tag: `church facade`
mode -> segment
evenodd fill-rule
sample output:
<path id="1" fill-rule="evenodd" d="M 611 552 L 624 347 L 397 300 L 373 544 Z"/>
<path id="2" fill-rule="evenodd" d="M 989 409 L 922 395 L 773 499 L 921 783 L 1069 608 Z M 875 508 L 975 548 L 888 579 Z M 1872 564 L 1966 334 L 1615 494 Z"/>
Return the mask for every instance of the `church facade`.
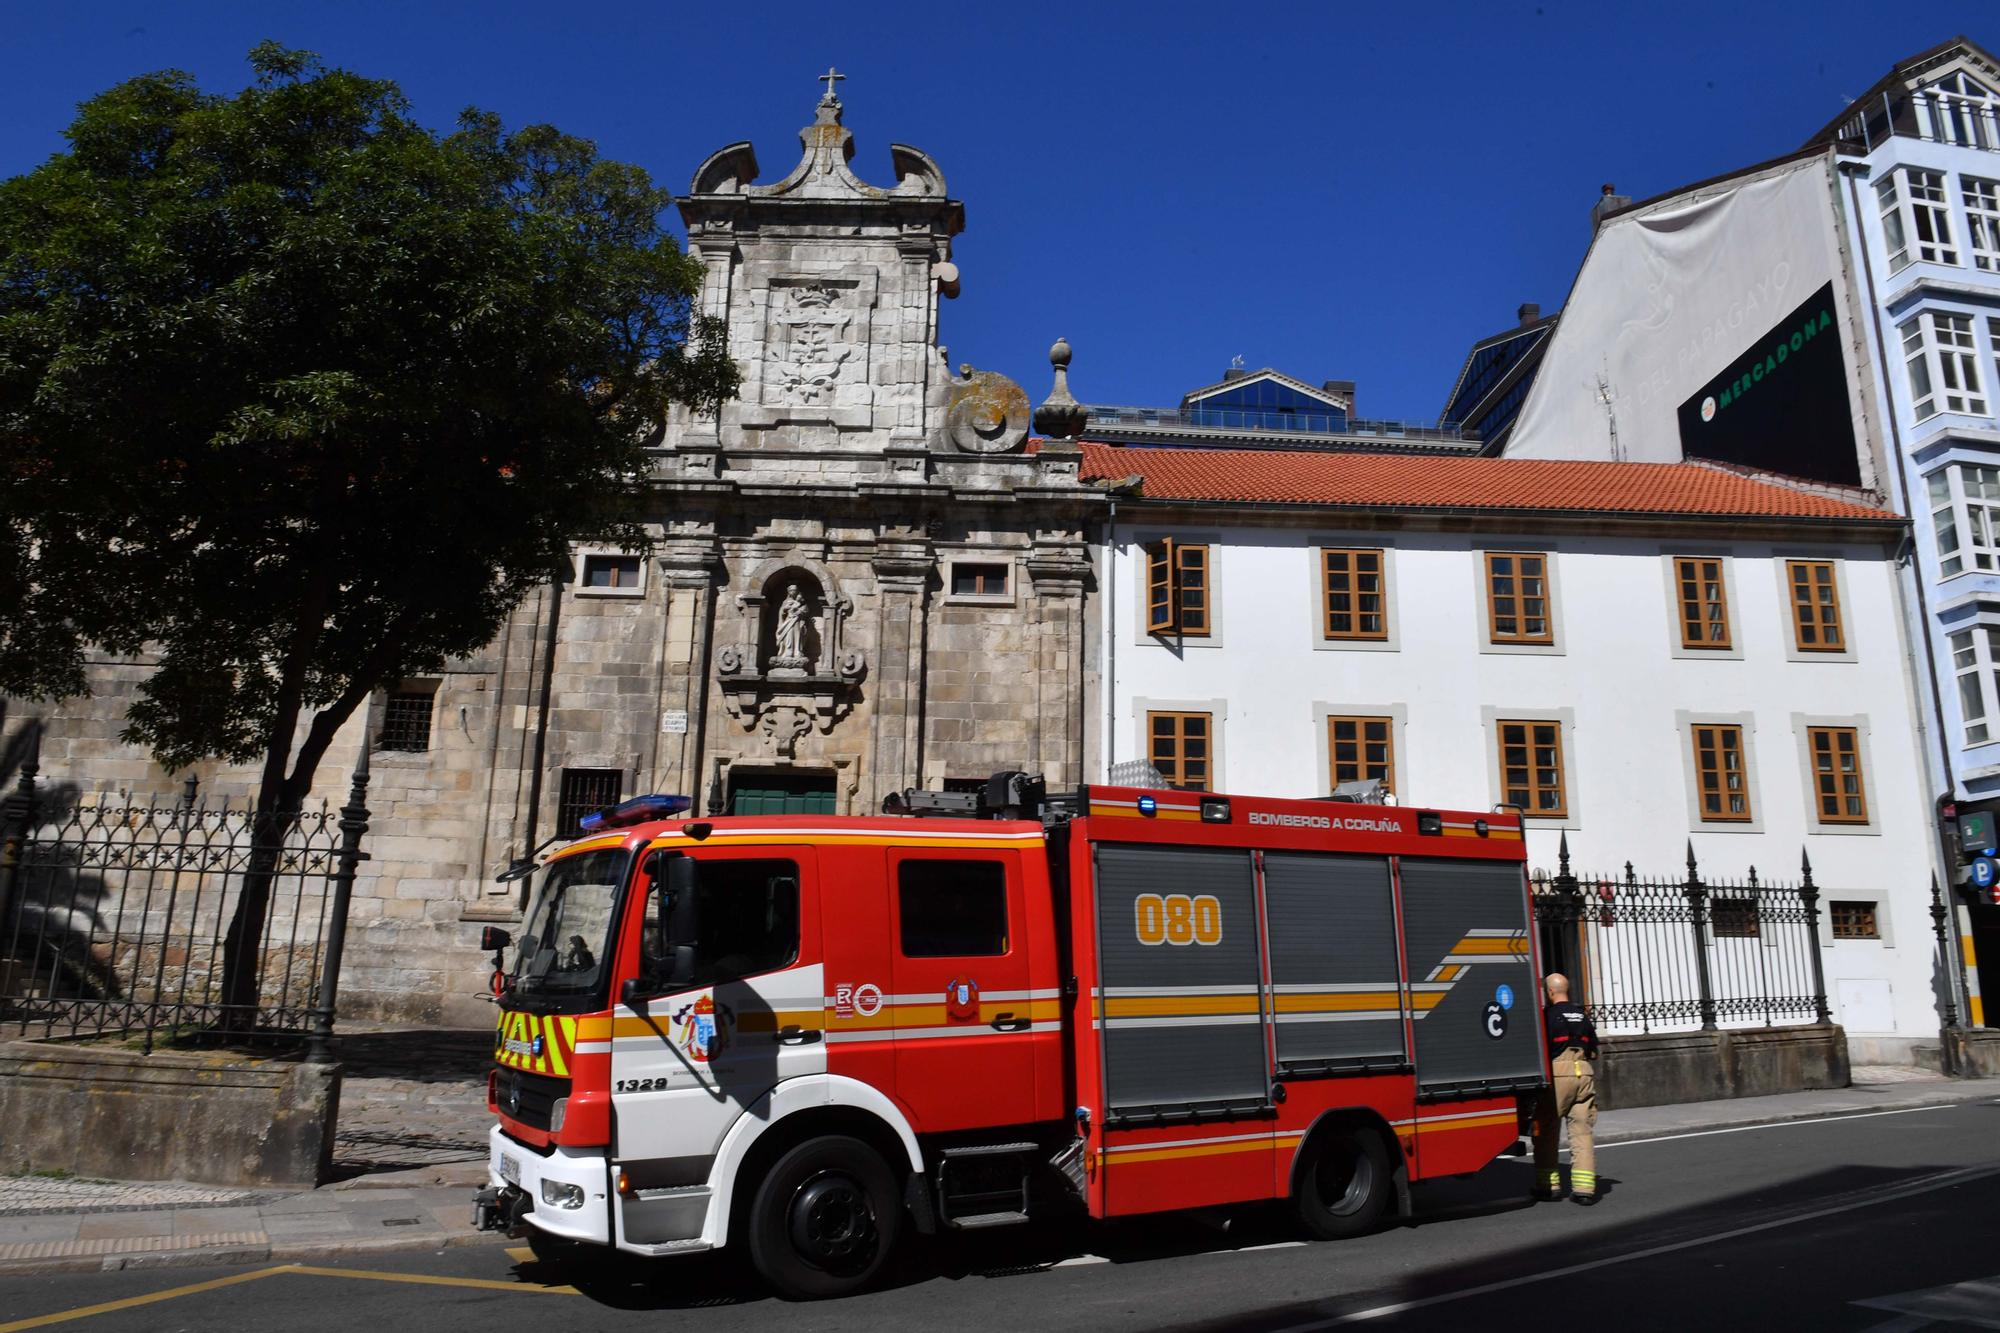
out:
<path id="1" fill-rule="evenodd" d="M 939 341 L 939 304 L 959 290 L 950 248 L 965 219 L 934 160 L 914 147 L 891 146 L 892 185 L 869 185 L 849 165 L 855 148 L 830 81 L 790 174 L 764 185 L 750 144 L 730 144 L 702 163 L 678 208 L 707 274 L 699 303 L 722 323 L 744 378 L 739 395 L 712 419 L 677 415 L 653 448 L 652 550 L 579 549 L 570 572 L 519 607 L 487 652 L 379 694 L 369 710 L 371 857 L 356 888 L 341 999 L 344 1012 L 420 1021 L 487 1022 L 476 923 L 517 918 L 522 885 L 495 883 L 496 871 L 589 811 L 641 792 L 684 792 L 709 813 L 872 813 L 889 792 L 948 785 L 1019 767 L 1071 787 L 1082 780 L 1091 566 L 1086 540 L 1104 493 L 1078 481 L 1080 449 L 1058 442 L 1029 451 L 1030 403 L 1022 388 L 999 374 L 950 367 Z M 95 663 L 96 694 L 42 713 L 41 774 L 56 788 L 166 795 L 182 781 L 115 737 L 143 661 Z M 321 767 L 319 789 L 338 805 L 363 738 L 358 717 Z M 251 791 L 249 772 L 214 766 L 196 775 L 212 796 Z"/>

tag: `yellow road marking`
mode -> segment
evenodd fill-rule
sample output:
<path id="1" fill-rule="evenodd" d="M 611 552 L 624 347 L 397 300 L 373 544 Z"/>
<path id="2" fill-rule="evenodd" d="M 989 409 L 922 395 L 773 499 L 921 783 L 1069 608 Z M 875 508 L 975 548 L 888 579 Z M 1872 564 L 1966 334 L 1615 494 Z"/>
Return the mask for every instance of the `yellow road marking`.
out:
<path id="1" fill-rule="evenodd" d="M 383 1271 L 306 1266 L 298 1265 L 275 1271 L 287 1271 L 305 1275 L 436 1286 L 505 1291 L 529 1294 L 579 1294 L 573 1286 L 535 1286 L 518 1281 L 451 1277 Z"/>
<path id="2" fill-rule="evenodd" d="M 285 1264 L 232 1276 L 2 1324 L 0 1333 L 18 1333 L 199 1294 L 278 1275 L 301 1275 L 511 1292 L 527 1294 L 581 1294 L 572 1286 L 539 1286 L 518 1281 L 451 1277 L 381 1271 Z M 508 1249 L 509 1257 L 519 1262 L 533 1261 L 533 1253 L 527 1246 Z"/>
<path id="3" fill-rule="evenodd" d="M 280 1265 L 251 1272 L 51 1314 L 39 1316 L 0 1325 L 0 1333 L 18 1333 L 22 1330 L 36 1329 L 224 1288 L 292 1271 L 289 1265 Z"/>
<path id="4" fill-rule="evenodd" d="M 507 1247 L 504 1251 L 511 1261 L 522 1264 L 538 1261 L 532 1247 L 527 1246 L 517 1246 L 515 1247 Z"/>

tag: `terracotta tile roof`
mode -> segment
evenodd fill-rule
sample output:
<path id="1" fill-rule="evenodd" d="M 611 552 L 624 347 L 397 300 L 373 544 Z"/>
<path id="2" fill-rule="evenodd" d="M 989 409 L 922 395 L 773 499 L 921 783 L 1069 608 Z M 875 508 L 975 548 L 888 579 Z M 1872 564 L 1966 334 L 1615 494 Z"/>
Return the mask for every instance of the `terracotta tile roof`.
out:
<path id="1" fill-rule="evenodd" d="M 1417 457 L 1355 453 L 1124 447 L 1084 443 L 1083 479 L 1116 480 L 1137 474 L 1144 478 L 1143 496 L 1148 499 L 1387 508 L 1504 510 L 1898 521 L 1900 516 L 1881 508 L 1785 487 L 1703 465 L 1493 458 Z"/>

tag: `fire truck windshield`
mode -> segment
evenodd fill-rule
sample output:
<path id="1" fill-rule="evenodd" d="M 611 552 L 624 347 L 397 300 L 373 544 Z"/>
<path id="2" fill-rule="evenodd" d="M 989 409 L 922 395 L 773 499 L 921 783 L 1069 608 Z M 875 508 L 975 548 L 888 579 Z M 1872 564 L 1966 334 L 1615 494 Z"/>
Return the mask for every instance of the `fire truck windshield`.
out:
<path id="1" fill-rule="evenodd" d="M 602 994 L 609 971 L 609 928 L 629 859 L 623 849 L 609 848 L 557 859 L 548 865 L 524 921 L 512 976 L 514 995 L 527 999 L 544 998 L 560 1007 L 573 1008 L 578 1000 L 595 1000 Z"/>

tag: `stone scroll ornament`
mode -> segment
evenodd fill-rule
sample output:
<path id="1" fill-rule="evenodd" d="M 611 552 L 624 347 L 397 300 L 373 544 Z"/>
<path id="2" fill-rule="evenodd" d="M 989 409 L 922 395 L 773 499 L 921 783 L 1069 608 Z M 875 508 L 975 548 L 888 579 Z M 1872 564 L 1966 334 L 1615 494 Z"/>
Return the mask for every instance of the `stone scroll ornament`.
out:
<path id="1" fill-rule="evenodd" d="M 1026 392 L 1010 378 L 995 372 L 978 372 L 964 364 L 960 377 L 952 379 L 944 431 L 951 444 L 961 452 L 992 454 L 1018 452 L 1027 440 L 1031 410 Z"/>

